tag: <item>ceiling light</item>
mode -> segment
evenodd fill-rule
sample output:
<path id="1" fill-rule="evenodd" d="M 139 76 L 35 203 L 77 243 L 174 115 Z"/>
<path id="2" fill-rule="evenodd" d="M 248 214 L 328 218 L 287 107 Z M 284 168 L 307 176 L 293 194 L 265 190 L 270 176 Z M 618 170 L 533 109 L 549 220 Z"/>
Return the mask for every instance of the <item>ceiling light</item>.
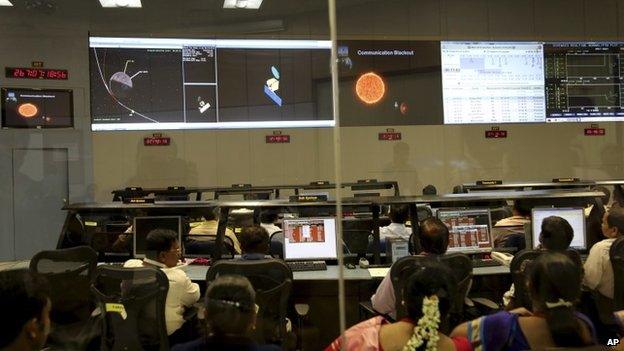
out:
<path id="1" fill-rule="evenodd" d="M 259 9 L 263 1 L 264 0 L 224 0 L 223 8 L 228 9 Z"/>
<path id="2" fill-rule="evenodd" d="M 0 6 L 13 6 L 13 4 L 8 0 L 0 0 Z"/>
<path id="3" fill-rule="evenodd" d="M 140 8 L 142 7 L 141 0 L 99 0 L 100 3 L 102 7 L 109 8 Z"/>

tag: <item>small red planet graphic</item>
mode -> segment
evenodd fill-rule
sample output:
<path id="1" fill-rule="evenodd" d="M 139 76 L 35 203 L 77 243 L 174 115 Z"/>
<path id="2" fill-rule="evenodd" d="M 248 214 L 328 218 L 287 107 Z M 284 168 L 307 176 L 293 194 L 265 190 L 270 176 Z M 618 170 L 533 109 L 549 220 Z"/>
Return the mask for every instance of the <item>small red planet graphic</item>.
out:
<path id="1" fill-rule="evenodd" d="M 38 113 L 38 108 L 35 104 L 29 103 L 24 103 L 20 105 L 19 105 L 17 110 L 18 110 L 19 115 L 25 118 L 30 118 L 35 117 Z"/>
<path id="2" fill-rule="evenodd" d="M 360 76 L 356 82 L 355 88 L 358 98 L 363 102 L 367 104 L 374 104 L 380 101 L 384 97 L 386 88 L 383 79 L 377 74 L 373 72 L 369 72 Z"/>

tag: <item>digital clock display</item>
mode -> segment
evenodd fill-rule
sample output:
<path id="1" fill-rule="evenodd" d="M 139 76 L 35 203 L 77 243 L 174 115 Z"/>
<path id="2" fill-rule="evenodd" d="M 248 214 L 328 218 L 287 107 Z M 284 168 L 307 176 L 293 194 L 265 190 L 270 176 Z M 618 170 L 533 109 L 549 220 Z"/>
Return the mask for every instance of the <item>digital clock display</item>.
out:
<path id="1" fill-rule="evenodd" d="M 59 80 L 68 80 L 68 70 L 58 69 L 32 68 L 6 67 L 6 78 L 29 79 L 36 79 Z"/>

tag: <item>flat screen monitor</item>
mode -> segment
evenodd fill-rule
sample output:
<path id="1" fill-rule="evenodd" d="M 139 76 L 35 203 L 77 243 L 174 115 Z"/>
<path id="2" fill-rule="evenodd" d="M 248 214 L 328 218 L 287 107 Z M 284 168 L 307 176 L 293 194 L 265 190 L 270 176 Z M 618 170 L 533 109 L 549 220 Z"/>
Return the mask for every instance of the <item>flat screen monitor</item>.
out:
<path id="1" fill-rule="evenodd" d="M 574 235 L 570 247 L 579 250 L 587 250 L 586 239 L 586 229 L 584 212 L 583 208 L 532 208 L 532 247 L 536 249 L 539 244 L 539 238 L 541 231 L 542 222 L 546 217 L 553 216 L 558 216 L 563 218 L 569 222 L 573 229 Z"/>
<path id="2" fill-rule="evenodd" d="M 313 260 L 336 259 L 337 255 L 336 225 L 334 218 L 299 218 L 297 219 L 284 219 L 283 223 L 284 241 L 284 260 Z"/>
<path id="3" fill-rule="evenodd" d="M 174 231 L 178 238 L 178 242 L 181 243 L 182 222 L 180 216 L 147 216 L 145 217 L 135 217 L 133 225 L 134 232 L 133 239 L 133 251 L 134 257 L 141 258 L 145 258 L 146 244 L 146 237 L 153 229 L 166 229 Z"/>
<path id="4" fill-rule="evenodd" d="M 490 252 L 493 246 L 491 234 L 491 214 L 489 209 L 438 209 L 437 216 L 449 229 L 449 241 L 448 252 L 475 253 Z"/>
<path id="5" fill-rule="evenodd" d="M 330 81 L 330 41 L 314 40 L 204 39 L 122 38 L 90 37 L 90 70 L 92 131 L 121 130 L 223 129 L 250 128 L 329 127 L 334 125 L 333 114 L 321 112 L 321 106 L 331 106 L 331 95 L 317 94 L 321 82 Z"/>
<path id="6" fill-rule="evenodd" d="M 2 88 L 0 93 L 2 106 L 2 128 L 69 128 L 73 127 L 73 95 L 72 90 L 50 89 L 8 88 Z"/>
<path id="7" fill-rule="evenodd" d="M 444 124 L 487 124 L 510 123 L 533 123 L 545 121 L 544 73 L 543 54 L 543 44 L 539 42 L 483 42 L 441 41 L 442 84 L 444 117 Z"/>

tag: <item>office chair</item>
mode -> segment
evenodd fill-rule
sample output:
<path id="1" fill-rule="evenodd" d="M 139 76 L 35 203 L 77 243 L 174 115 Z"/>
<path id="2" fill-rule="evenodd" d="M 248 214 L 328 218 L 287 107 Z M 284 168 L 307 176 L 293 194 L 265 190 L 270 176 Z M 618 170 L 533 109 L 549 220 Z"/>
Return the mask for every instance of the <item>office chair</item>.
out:
<path id="1" fill-rule="evenodd" d="M 448 267 L 449 267 L 454 277 L 457 284 L 457 289 L 454 296 L 450 311 L 451 317 L 456 316 L 462 316 L 464 311 L 464 306 L 468 294 L 472 284 L 473 270 L 471 259 L 467 255 L 460 253 L 453 253 L 447 254 L 438 257 L 438 259 Z M 481 299 L 481 301 L 485 301 L 487 299 Z M 488 305 L 488 304 L 482 302 L 483 304 Z"/>
<path id="2" fill-rule="evenodd" d="M 523 250 L 515 255 L 510 264 L 510 270 L 514 287 L 514 307 L 524 307 L 529 310 L 531 310 L 532 304 L 528 289 L 526 283 L 528 271 L 533 261 L 545 251 L 533 250 Z"/>
<path id="3" fill-rule="evenodd" d="M 77 345 L 88 342 L 89 336 L 82 333 L 90 317 L 93 306 L 90 293 L 90 284 L 97 265 L 97 253 L 87 245 L 73 248 L 39 252 L 31 259 L 29 268 L 31 272 L 47 279 L 50 286 L 50 297 L 52 308 L 50 316 L 53 326 L 52 332 L 49 338 L 49 345 L 65 345 L 69 343 Z"/>
<path id="4" fill-rule="evenodd" d="M 206 275 L 206 281 L 208 285 L 220 275 L 240 275 L 248 278 L 256 292 L 256 303 L 259 307 L 256 328 L 254 332 L 254 338 L 259 344 L 274 343 L 283 344 L 287 339 L 286 322 L 288 303 L 292 286 L 293 276 L 289 267 L 279 260 L 268 259 L 264 260 L 222 260 L 215 263 L 208 271 Z"/>
<path id="5" fill-rule="evenodd" d="M 165 304 L 169 286 L 169 282 L 165 273 L 158 269 L 148 267 L 142 268 L 125 268 L 110 266 L 99 266 L 96 271 L 94 281 L 91 288 L 103 317 L 101 350 L 106 351 L 136 350 L 155 351 L 165 351 L 169 349 L 165 318 Z"/>
<path id="6" fill-rule="evenodd" d="M 270 237 L 270 244 L 269 253 L 272 257 L 276 258 L 283 259 L 284 236 L 283 231 L 279 231 L 272 233 Z"/>
<path id="7" fill-rule="evenodd" d="M 343 230 L 343 240 L 346 251 L 350 254 L 357 255 L 357 258 L 365 257 L 369 247 L 369 239 L 370 231 L 364 230 Z"/>
<path id="8" fill-rule="evenodd" d="M 214 257 L 215 248 L 216 240 L 216 236 L 200 235 L 187 235 L 186 238 L 187 238 L 184 244 L 184 250 L 185 254 L 191 255 L 206 256 Z M 224 236 L 223 245 L 224 243 L 224 250 L 222 253 L 222 257 L 227 254 L 233 258 L 235 254 L 234 244 L 230 237 Z M 201 240 L 192 239 L 195 237 L 201 237 Z"/>
<path id="9" fill-rule="evenodd" d="M 610 249 L 609 253 L 611 264 L 613 268 L 614 278 L 614 292 L 613 307 L 615 311 L 624 310 L 624 237 L 620 237 L 614 241 Z"/>

